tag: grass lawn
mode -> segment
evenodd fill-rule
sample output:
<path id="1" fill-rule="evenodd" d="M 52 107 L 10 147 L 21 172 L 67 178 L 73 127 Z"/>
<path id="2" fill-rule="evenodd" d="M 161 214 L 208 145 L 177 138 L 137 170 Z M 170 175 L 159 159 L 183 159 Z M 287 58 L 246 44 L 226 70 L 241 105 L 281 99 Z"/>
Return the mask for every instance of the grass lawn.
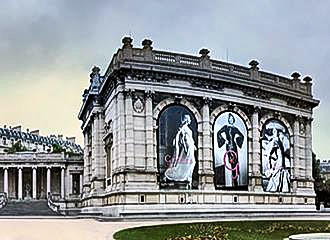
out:
<path id="1" fill-rule="evenodd" d="M 330 232 L 330 221 L 236 221 L 234 222 L 223 222 L 201 223 L 166 225 L 147 227 L 142 227 L 124 230 L 115 233 L 114 238 L 117 240 L 281 240 L 293 234 L 306 233 Z"/>

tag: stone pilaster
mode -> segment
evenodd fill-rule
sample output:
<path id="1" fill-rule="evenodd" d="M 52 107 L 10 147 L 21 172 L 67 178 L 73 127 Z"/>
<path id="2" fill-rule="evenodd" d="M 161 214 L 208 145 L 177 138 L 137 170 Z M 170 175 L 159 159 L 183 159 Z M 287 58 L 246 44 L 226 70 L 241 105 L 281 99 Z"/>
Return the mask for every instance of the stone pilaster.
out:
<path id="1" fill-rule="evenodd" d="M 301 117 L 299 117 L 299 141 L 298 145 L 299 149 L 299 178 L 302 179 L 306 178 L 305 174 L 306 170 L 306 148 L 305 150 L 306 144 L 306 133 L 305 122 L 303 118 Z"/>
<path id="2" fill-rule="evenodd" d="M 306 178 L 312 180 L 312 130 L 311 125 L 312 119 L 307 119 L 306 124 L 305 130 L 306 132 L 305 151 L 305 158 L 306 158 L 305 162 L 306 166 L 306 170 L 305 174 Z"/>
<path id="3" fill-rule="evenodd" d="M 90 150 L 89 139 L 89 129 L 86 129 L 84 133 L 84 175 L 83 188 L 83 192 L 86 194 L 90 192 L 90 158 L 89 154 Z M 63 172 L 63 169 L 62 170 Z"/>
<path id="4" fill-rule="evenodd" d="M 199 158 L 199 168 L 200 180 L 199 185 L 200 185 L 199 189 L 209 190 L 213 190 L 215 189 L 213 181 L 214 173 L 213 167 L 212 144 L 212 138 L 210 128 L 211 130 L 210 121 L 210 112 L 209 107 L 213 100 L 207 97 L 203 99 L 204 103 L 202 109 L 202 141 L 198 143 L 201 145 L 202 151 L 202 158 Z"/>
<path id="5" fill-rule="evenodd" d="M 92 135 L 93 133 L 92 140 L 92 180 L 91 178 L 92 184 L 92 192 L 101 192 L 104 190 L 105 174 L 105 163 L 106 155 L 103 142 L 104 130 L 104 118 L 101 107 L 97 109 L 93 109 L 96 111 L 93 113 L 94 119 L 92 127 Z"/>
<path id="6" fill-rule="evenodd" d="M 134 156 L 134 142 L 133 121 L 133 115 L 132 100 L 133 90 L 129 89 L 130 90 L 125 91 L 125 135 L 126 155 L 125 168 L 128 169 L 134 169 L 135 165 Z"/>
<path id="7" fill-rule="evenodd" d="M 297 189 L 298 185 L 297 181 L 299 178 L 300 173 L 299 170 L 299 163 L 300 165 L 299 156 L 299 121 L 300 120 L 296 119 L 293 124 L 293 146 L 293 152 L 291 177 L 291 178 L 296 181 L 293 181 L 292 191 L 297 193 Z"/>
<path id="8" fill-rule="evenodd" d="M 124 102 L 124 96 L 122 92 L 121 91 L 118 95 L 117 99 L 118 99 L 117 103 L 117 107 L 118 123 L 119 124 L 118 131 L 118 145 L 119 143 L 118 150 L 119 148 L 118 157 L 118 163 L 117 167 L 122 170 L 125 166 L 125 158 L 126 154 L 125 139 L 126 138 L 125 133 L 125 119 Z"/>
<path id="9" fill-rule="evenodd" d="M 145 113 L 146 127 L 145 125 L 146 135 L 146 153 L 147 169 L 150 170 L 155 171 L 157 168 L 156 158 L 155 158 L 153 149 L 154 145 L 153 136 L 153 119 L 152 102 L 153 94 L 151 91 L 147 91 L 149 92 L 146 92 Z"/>
<path id="10" fill-rule="evenodd" d="M 252 171 L 251 177 L 252 183 L 252 187 L 254 191 L 262 192 L 263 191 L 262 187 L 261 170 L 261 155 L 260 151 L 261 151 L 260 141 L 259 120 L 259 114 L 261 109 L 259 107 L 255 107 L 253 112 L 252 115 L 252 122 L 251 120 L 252 126 L 252 158 L 250 159 L 252 167 L 251 171 Z"/>

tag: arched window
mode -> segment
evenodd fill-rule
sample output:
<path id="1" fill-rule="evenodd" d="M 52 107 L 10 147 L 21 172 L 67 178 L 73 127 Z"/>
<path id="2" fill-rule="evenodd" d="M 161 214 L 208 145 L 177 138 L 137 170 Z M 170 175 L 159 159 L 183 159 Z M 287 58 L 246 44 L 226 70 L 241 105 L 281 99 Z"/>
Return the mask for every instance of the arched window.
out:
<path id="1" fill-rule="evenodd" d="M 241 117 L 234 112 L 227 111 L 220 114 L 216 119 L 213 128 L 213 137 L 214 169 L 215 172 L 214 181 L 216 189 L 221 189 L 225 188 L 232 189 L 239 189 L 246 190 L 248 183 L 248 162 L 247 129 L 245 124 Z"/>
<path id="2" fill-rule="evenodd" d="M 186 107 L 179 105 L 170 105 L 162 111 L 158 120 L 158 163 L 160 175 L 160 186 L 163 188 L 186 189 L 198 188 L 198 170 L 197 151 L 198 147 L 197 136 L 197 122 L 192 112 Z"/>
<path id="3" fill-rule="evenodd" d="M 287 127 L 280 121 L 276 119 L 269 119 L 263 126 L 261 136 L 261 147 L 262 169 L 262 173 L 263 179 L 262 183 L 264 191 L 271 192 L 290 192 L 290 167 L 291 169 L 290 151 L 291 147 L 290 142 L 290 138 Z"/>

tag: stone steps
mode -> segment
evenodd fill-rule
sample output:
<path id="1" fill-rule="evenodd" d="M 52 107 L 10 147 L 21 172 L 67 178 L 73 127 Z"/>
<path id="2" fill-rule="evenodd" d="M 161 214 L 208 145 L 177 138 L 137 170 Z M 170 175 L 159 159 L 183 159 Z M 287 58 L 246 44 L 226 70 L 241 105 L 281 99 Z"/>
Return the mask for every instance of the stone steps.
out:
<path id="1" fill-rule="evenodd" d="M 59 214 L 55 212 L 54 212 L 49 208 L 47 204 L 47 200 L 32 200 L 30 201 L 9 201 L 5 207 L 1 209 L 0 210 L 0 216 L 59 216 Z"/>

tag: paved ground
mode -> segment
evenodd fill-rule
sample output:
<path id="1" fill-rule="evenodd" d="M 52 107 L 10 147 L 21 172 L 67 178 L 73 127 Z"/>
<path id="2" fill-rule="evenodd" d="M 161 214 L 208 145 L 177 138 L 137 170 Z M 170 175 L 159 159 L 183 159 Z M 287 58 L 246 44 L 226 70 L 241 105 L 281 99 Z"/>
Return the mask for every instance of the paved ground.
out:
<path id="1" fill-rule="evenodd" d="M 0 219 L 0 239 L 3 240 L 77 240 L 75 239 L 84 240 L 112 240 L 112 234 L 121 229 L 136 226 L 158 224 L 154 221 L 148 222 L 101 222 L 91 219 L 21 219 Z"/>
<path id="2" fill-rule="evenodd" d="M 84 240 L 113 240 L 112 235 L 119 230 L 131 227 L 165 224 L 189 222 L 220 221 L 224 221 L 223 219 L 209 219 L 197 220 L 187 219 L 166 221 L 152 220 L 148 220 L 124 222 L 102 222 L 91 219 L 54 218 L 29 218 L 31 219 L 23 218 L 0 218 L 0 239 L 3 240 L 77 240 L 75 239 Z M 329 217 L 319 217 L 297 218 L 291 217 L 290 220 L 330 220 Z M 288 220 L 288 218 L 276 218 L 276 220 Z M 258 220 L 271 220 L 268 218 L 258 218 Z M 226 219 L 225 221 L 237 220 L 238 219 Z M 250 218 L 246 219 L 239 219 L 241 220 L 255 220 Z"/>

